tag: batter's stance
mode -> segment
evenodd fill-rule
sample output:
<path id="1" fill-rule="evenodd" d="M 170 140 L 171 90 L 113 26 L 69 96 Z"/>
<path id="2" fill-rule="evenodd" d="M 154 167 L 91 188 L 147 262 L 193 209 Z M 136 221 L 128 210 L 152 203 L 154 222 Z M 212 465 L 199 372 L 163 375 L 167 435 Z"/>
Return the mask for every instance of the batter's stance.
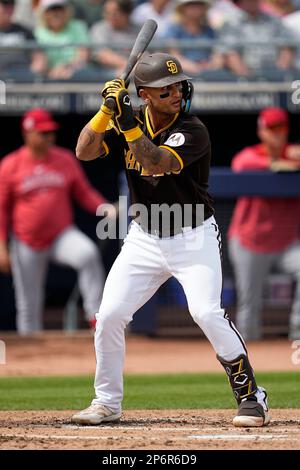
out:
<path id="1" fill-rule="evenodd" d="M 134 314 L 156 291 L 169 277 L 174 276 L 182 285 L 187 298 L 189 310 L 194 320 L 201 328 L 217 353 L 217 358 L 225 369 L 238 405 L 238 412 L 232 421 L 235 426 L 262 426 L 269 423 L 267 395 L 263 388 L 257 386 L 243 340 L 221 306 L 222 275 L 219 245 L 220 235 L 214 216 L 211 198 L 207 192 L 211 152 L 209 136 L 206 127 L 197 117 L 188 114 L 193 88 L 177 59 L 165 53 L 146 53 L 135 67 L 134 79 L 138 94 L 145 103 L 139 110 L 133 111 L 125 84 L 122 80 L 116 79 L 106 83 L 102 93 L 104 99 L 114 98 L 117 108 L 115 116 L 103 102 L 100 110 L 84 128 L 79 137 L 76 154 L 80 160 L 91 160 L 108 153 L 119 154 L 124 160 L 132 203 L 144 204 L 148 209 L 149 218 L 132 223 L 121 251 L 107 278 L 97 321 L 95 337 L 95 346 L 97 361 L 95 384 L 96 397 L 90 407 L 74 415 L 71 421 L 81 424 L 97 424 L 120 419 L 123 394 L 123 368 L 125 352 L 124 330 Z M 171 223 L 169 236 L 164 236 L 163 220 L 158 226 L 154 224 L 150 212 L 152 206 L 164 203 L 168 205 L 179 204 L 183 211 L 185 204 L 193 204 L 189 226 L 183 222 L 179 230 Z M 197 205 L 204 207 L 202 221 L 196 216 Z"/>

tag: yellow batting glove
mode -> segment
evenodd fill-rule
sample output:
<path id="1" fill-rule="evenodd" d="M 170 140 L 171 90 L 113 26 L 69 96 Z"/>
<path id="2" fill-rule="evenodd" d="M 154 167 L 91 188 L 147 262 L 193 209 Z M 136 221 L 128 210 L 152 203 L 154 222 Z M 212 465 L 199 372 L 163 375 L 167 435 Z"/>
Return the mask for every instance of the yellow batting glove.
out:
<path id="1" fill-rule="evenodd" d="M 101 92 L 103 98 L 106 98 L 109 93 L 112 93 L 123 88 L 125 88 L 125 83 L 123 79 L 115 79 L 105 83 L 104 87 Z"/>
<path id="2" fill-rule="evenodd" d="M 93 117 L 89 123 L 90 128 L 97 133 L 104 133 L 114 113 L 114 112 L 107 107 L 104 101 L 98 113 Z M 101 94 L 105 100 L 108 97 L 115 99 L 115 95 L 120 89 L 124 88 L 125 84 L 124 80 L 118 78 L 113 80 L 106 82 L 103 89 L 102 88 Z"/>

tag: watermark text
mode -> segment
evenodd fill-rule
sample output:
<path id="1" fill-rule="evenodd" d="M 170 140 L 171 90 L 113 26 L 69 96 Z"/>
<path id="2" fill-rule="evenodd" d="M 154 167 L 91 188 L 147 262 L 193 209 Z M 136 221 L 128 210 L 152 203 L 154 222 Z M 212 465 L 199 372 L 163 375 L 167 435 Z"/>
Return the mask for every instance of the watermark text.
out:
<path id="1" fill-rule="evenodd" d="M 291 360 L 294 365 L 299 365 L 300 363 L 300 339 L 298 340 L 293 341 L 291 345 L 292 349 L 295 349 L 291 356 Z"/>
<path id="2" fill-rule="evenodd" d="M 292 82 L 291 86 L 294 91 L 293 92 L 291 98 L 292 103 L 295 105 L 299 105 L 300 103 L 300 80 L 296 80 Z"/>
<path id="3" fill-rule="evenodd" d="M 6 346 L 4 341 L 2 340 L 0 340 L 0 365 L 2 364 L 6 364 Z"/>
<path id="4" fill-rule="evenodd" d="M 201 226 L 203 229 L 204 215 L 204 204 L 187 204 L 181 205 L 177 203 L 171 204 L 150 204 L 149 206 L 139 203 L 128 205 L 128 196 L 120 196 L 117 204 L 103 204 L 97 208 L 96 215 L 101 216 L 101 220 L 97 223 L 96 232 L 97 236 L 100 240 L 111 239 L 124 239 L 127 235 L 131 219 L 145 232 L 151 235 L 161 238 L 167 238 L 185 234 L 190 231 L 198 235 L 194 237 L 190 236 L 185 236 L 185 240 L 187 245 L 186 249 L 200 248 L 203 241 L 203 237 L 201 237 Z M 191 229 L 198 228 L 195 232 Z"/>
<path id="5" fill-rule="evenodd" d="M 5 105 L 6 103 L 6 85 L 4 81 L 0 80 L 0 105 Z"/>

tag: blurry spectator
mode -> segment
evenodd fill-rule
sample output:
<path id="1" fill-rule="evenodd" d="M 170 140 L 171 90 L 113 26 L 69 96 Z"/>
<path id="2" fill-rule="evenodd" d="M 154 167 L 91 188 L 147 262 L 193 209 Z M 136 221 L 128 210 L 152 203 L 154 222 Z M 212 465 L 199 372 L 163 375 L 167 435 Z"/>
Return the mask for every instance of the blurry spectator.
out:
<path id="1" fill-rule="evenodd" d="M 260 5 L 261 11 L 262 11 L 272 16 L 274 16 L 280 18 L 291 13 L 296 9 L 294 4 L 292 0 L 263 0 Z"/>
<path id="2" fill-rule="evenodd" d="M 282 20 L 285 26 L 290 32 L 292 34 L 295 41 L 298 41 L 298 46 L 295 55 L 294 62 L 294 66 L 299 72 L 300 68 L 300 11 L 296 10 L 295 12 L 285 16 Z M 297 78 L 299 77 L 294 77 Z"/>
<path id="3" fill-rule="evenodd" d="M 226 23 L 221 32 L 221 40 L 227 52 L 227 66 L 236 74 L 240 76 L 260 76 L 272 80 L 283 79 L 292 65 L 294 53 L 292 49 L 284 46 L 280 47 L 271 44 L 273 40 L 278 40 L 287 41 L 291 40 L 291 36 L 285 28 L 280 20 L 264 13 L 260 11 L 259 0 L 234 0 L 236 4 L 240 9 L 240 13 Z M 253 42 L 258 44 L 246 44 Z M 239 44 L 242 40 L 243 44 Z"/>
<path id="4" fill-rule="evenodd" d="M 46 70 L 47 62 L 46 56 L 36 48 L 32 51 L 22 49 L 22 46 L 25 46 L 27 41 L 34 42 L 34 37 L 32 33 L 22 26 L 13 23 L 12 20 L 15 4 L 14 0 L 0 0 L 0 47 L 7 48 L 0 51 L 0 72 L 2 80 L 33 81 Z"/>
<path id="5" fill-rule="evenodd" d="M 209 24 L 212 28 L 217 30 L 221 28 L 227 20 L 234 17 L 239 10 L 237 6 L 230 0 L 216 0 L 208 11 Z"/>
<path id="6" fill-rule="evenodd" d="M 238 302 L 236 324 L 238 329 L 246 340 L 258 340 L 261 336 L 261 314 L 264 283 L 272 267 L 275 266 L 285 272 L 293 275 L 297 283 L 294 301 L 290 318 L 290 338 L 300 338 L 300 242 L 299 238 L 300 220 L 300 198 L 240 197 L 237 203 L 228 233 L 229 241 L 229 252 L 235 275 Z M 237 172 L 257 170 L 261 171 L 268 170 L 300 170 L 300 146 L 288 144 L 288 135 L 289 131 L 287 114 L 282 108 L 267 108 L 261 112 L 258 121 L 258 134 L 261 144 L 246 148 L 236 155 L 232 162 L 232 169 Z"/>
<path id="7" fill-rule="evenodd" d="M 72 6 L 74 11 L 74 17 L 82 20 L 86 23 L 88 27 L 90 27 L 101 18 L 103 8 L 104 0 L 69 0 Z"/>
<path id="8" fill-rule="evenodd" d="M 164 36 L 167 32 L 171 22 L 174 9 L 175 0 L 149 0 L 137 6 L 132 13 L 131 19 L 135 25 L 141 26 L 146 20 L 150 18 L 156 21 L 158 26 L 156 33 L 157 38 Z"/>
<path id="9" fill-rule="evenodd" d="M 178 22 L 171 25 L 165 38 L 180 40 L 188 40 L 192 41 L 203 39 L 211 40 L 216 39 L 216 34 L 211 27 L 207 25 L 207 10 L 211 3 L 211 0 L 177 0 L 176 12 L 178 13 Z M 196 75 L 205 70 L 221 68 L 223 64 L 223 60 L 222 55 L 211 51 L 210 47 L 184 48 L 172 48 L 170 51 L 171 54 L 177 56 L 186 72 L 192 75 Z"/>
<path id="10" fill-rule="evenodd" d="M 129 52 L 139 29 L 130 22 L 130 14 L 133 8 L 133 4 L 131 0 L 107 0 L 104 5 L 103 20 L 93 25 L 90 32 L 92 44 L 100 45 L 93 50 L 93 59 L 97 64 L 102 66 L 102 79 L 109 78 L 120 74 L 126 64 Z"/>
<path id="11" fill-rule="evenodd" d="M 15 8 L 13 16 L 13 22 L 21 25 L 31 30 L 35 28 L 37 24 L 38 18 L 38 5 L 40 0 L 15 0 Z"/>
<path id="12" fill-rule="evenodd" d="M 20 334 L 25 335 L 41 330 L 44 299 L 44 287 L 47 267 L 50 261 L 69 266 L 78 271 L 78 281 L 87 320 L 93 325 L 94 315 L 99 309 L 103 283 L 103 275 L 97 247 L 89 238 L 74 226 L 73 221 L 72 199 L 76 200 L 82 207 L 94 214 L 98 206 L 107 201 L 90 185 L 74 155 L 66 149 L 55 146 L 55 132 L 58 126 L 49 112 L 43 109 L 35 109 L 27 112 L 22 121 L 22 128 L 25 145 L 4 158 L 0 166 L 0 271 L 9 272 L 12 264 L 17 310 L 17 329 Z M 9 255 L 8 238 L 12 231 L 11 251 Z"/>
<path id="13" fill-rule="evenodd" d="M 71 18 L 71 15 L 68 0 L 41 0 L 40 8 L 42 16 L 42 25 L 37 27 L 35 31 L 35 35 L 37 40 L 40 45 L 54 45 L 57 47 L 46 48 L 46 52 L 48 59 L 48 78 L 53 79 L 69 79 L 78 71 L 82 70 L 86 67 L 89 55 L 89 51 L 87 47 L 89 40 L 87 27 L 83 22 Z M 67 46 L 68 43 L 78 44 L 78 46 Z"/>

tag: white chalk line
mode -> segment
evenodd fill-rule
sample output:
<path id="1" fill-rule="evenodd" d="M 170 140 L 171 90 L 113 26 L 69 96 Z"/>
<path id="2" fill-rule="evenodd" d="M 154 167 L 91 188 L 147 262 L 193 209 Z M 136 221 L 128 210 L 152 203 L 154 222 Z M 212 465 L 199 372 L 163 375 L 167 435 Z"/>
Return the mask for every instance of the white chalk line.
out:
<path id="1" fill-rule="evenodd" d="M 60 427 L 66 429 L 89 430 L 102 430 L 135 431 L 151 431 L 157 432 L 155 431 L 164 432 L 192 432 L 197 433 L 201 429 L 198 427 L 152 427 L 151 425 L 143 426 L 124 426 L 113 424 L 115 425 L 107 425 L 102 424 L 98 425 L 64 425 Z M 205 430 L 209 432 L 210 431 L 215 431 L 217 427 L 211 426 L 205 426 Z M 49 429 L 49 426 L 41 426 L 41 428 L 45 428 Z M 38 425 L 34 427 L 39 427 Z"/>
<path id="2" fill-rule="evenodd" d="M 112 436 L 76 436 L 66 435 L 62 436 L 54 435 L 46 435 L 32 434 L 28 435 L 8 434 L 1 434 L 0 438 L 30 440 L 34 439 L 43 440 L 65 440 L 74 441 L 78 440 L 82 441 L 87 440 L 98 440 L 115 441 L 127 439 L 130 440 L 141 440 L 140 436 L 124 436 L 124 435 L 116 437 Z M 196 439 L 199 440 L 272 440 L 292 439 L 288 436 L 282 435 L 258 435 L 260 434 L 252 435 L 227 434 L 221 435 L 208 434 L 204 435 L 196 435 L 177 437 L 169 436 L 170 440 L 175 441 L 180 441 Z M 151 436 L 151 441 L 161 441 L 162 437 Z"/>
<path id="3" fill-rule="evenodd" d="M 153 427 L 151 425 L 147 426 L 124 426 L 115 424 L 113 425 L 102 424 L 98 425 L 79 425 L 68 424 L 60 427 L 67 429 L 88 430 L 102 430 L 135 431 L 168 432 L 191 432 L 196 433 L 200 431 L 199 427 Z M 215 426 L 206 426 L 205 429 L 207 432 L 212 431 L 213 434 L 204 434 L 211 436 L 217 435 L 213 431 L 217 430 Z M 268 435 L 273 436 L 281 435 L 280 434 L 273 434 L 259 434 L 259 436 Z M 244 436 L 241 430 L 241 434 L 233 434 L 234 438 L 237 436 Z M 231 434 L 218 434 L 221 436 L 226 436 Z M 254 435 L 249 433 L 245 436 L 249 436 Z"/>
<path id="4" fill-rule="evenodd" d="M 121 430 L 119 431 L 125 430 L 134 431 L 132 430 L 145 431 L 149 430 L 154 431 L 164 431 L 169 432 L 173 431 L 178 432 L 182 431 L 197 432 L 197 427 L 191 427 L 190 428 L 184 427 L 179 428 L 169 427 L 151 427 L 151 425 L 147 426 L 129 426 L 107 425 L 103 425 L 66 425 L 61 427 L 71 429 L 83 429 L 112 430 Z"/>
<path id="5" fill-rule="evenodd" d="M 1 434 L 0 439 L 3 438 L 10 438 L 15 439 L 30 440 L 34 439 L 43 440 L 112 440 L 116 441 L 120 439 L 119 437 L 99 436 L 71 436 L 65 435 L 67 436 L 47 435 L 42 435 L 36 434 L 38 435 L 32 434 L 28 435 L 6 434 Z"/>
<path id="6" fill-rule="evenodd" d="M 223 434 L 225 435 L 194 435 L 188 436 L 188 438 L 202 440 L 266 440 L 287 439 L 287 436 L 283 435 L 252 435 L 254 434 L 248 435 L 229 435 Z"/>

